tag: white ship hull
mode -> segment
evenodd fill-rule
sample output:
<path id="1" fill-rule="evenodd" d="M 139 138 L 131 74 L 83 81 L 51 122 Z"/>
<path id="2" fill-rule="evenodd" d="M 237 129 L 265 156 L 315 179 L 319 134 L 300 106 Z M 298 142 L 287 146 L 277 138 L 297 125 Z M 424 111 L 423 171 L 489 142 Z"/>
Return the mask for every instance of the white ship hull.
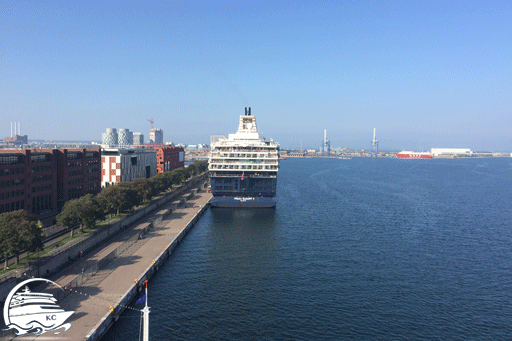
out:
<path id="1" fill-rule="evenodd" d="M 223 197 L 213 197 L 210 201 L 210 205 L 213 207 L 238 208 L 271 208 L 276 206 L 276 202 L 275 198 L 265 197 L 234 197 L 227 196 Z"/>

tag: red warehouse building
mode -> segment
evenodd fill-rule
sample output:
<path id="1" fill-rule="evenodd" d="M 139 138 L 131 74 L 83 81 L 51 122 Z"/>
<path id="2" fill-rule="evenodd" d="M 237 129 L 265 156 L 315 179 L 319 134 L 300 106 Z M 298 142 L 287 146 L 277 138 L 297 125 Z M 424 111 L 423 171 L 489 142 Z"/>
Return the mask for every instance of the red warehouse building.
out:
<path id="1" fill-rule="evenodd" d="M 52 222 L 66 201 L 89 193 L 94 194 L 100 192 L 100 149 L 27 149 L 23 150 L 7 149 L 0 149 L 0 213 L 8 212 L 23 209 L 35 215 L 39 220 L 43 220 L 47 223 Z"/>
<path id="2" fill-rule="evenodd" d="M 157 172 L 160 173 L 171 171 L 178 168 L 184 167 L 184 147 L 179 147 L 163 145 L 146 145 L 144 146 L 136 146 L 137 148 L 141 148 L 150 149 L 155 151 L 157 156 Z"/>

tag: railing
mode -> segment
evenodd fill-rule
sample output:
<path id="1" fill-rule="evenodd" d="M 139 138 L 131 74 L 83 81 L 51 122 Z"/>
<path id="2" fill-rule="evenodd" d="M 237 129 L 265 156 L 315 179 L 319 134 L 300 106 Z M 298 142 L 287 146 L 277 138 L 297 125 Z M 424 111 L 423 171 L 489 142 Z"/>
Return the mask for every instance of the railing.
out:
<path id="1" fill-rule="evenodd" d="M 248 164 L 269 165 L 278 165 L 277 157 L 274 162 L 274 160 L 262 161 L 250 161 L 255 159 L 244 160 L 240 160 L 236 161 L 222 159 L 217 161 L 218 160 L 213 160 L 209 163 L 214 164 L 239 164 L 244 165 Z"/>
<path id="2" fill-rule="evenodd" d="M 269 175 L 253 174 L 249 174 L 246 176 L 253 178 L 277 178 L 277 175 Z M 210 175 L 213 177 L 232 177 L 239 178 L 243 175 L 241 174 L 216 174 L 214 175 Z"/>
<path id="3" fill-rule="evenodd" d="M 251 155 L 243 156 L 235 156 L 223 155 L 216 153 L 209 155 L 209 159 L 218 159 L 216 158 L 223 159 L 243 160 L 248 159 L 255 159 L 266 160 L 268 159 L 273 160 L 278 159 L 278 155 L 277 154 L 268 156 L 255 156 Z"/>
<path id="4" fill-rule="evenodd" d="M 216 146 L 214 150 L 216 152 L 238 152 L 236 153 L 243 152 L 250 152 L 248 153 L 257 152 L 272 152 L 276 150 L 276 146 L 267 146 L 264 148 L 259 147 L 256 149 L 244 149 L 244 147 L 232 147 Z"/>

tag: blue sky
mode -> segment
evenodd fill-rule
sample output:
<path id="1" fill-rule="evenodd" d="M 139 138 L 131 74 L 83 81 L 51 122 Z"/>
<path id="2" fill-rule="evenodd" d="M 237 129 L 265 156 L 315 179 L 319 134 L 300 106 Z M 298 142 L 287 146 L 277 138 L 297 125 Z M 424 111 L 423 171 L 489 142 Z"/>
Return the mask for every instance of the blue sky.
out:
<path id="1" fill-rule="evenodd" d="M 209 143 L 210 135 L 226 135 L 236 131 L 238 118 L 247 106 L 251 107 L 261 133 L 286 147 L 319 147 L 326 128 L 332 147 L 369 148 L 374 127 L 382 149 L 428 149 L 434 147 L 466 147 L 475 150 L 512 151 L 512 1 L 303 1 L 190 1 L 183 2 L 141 1 L 5 1 L 0 7 L 0 136 L 10 136 L 10 121 L 21 121 L 21 132 L 31 139 L 62 140 L 99 140 L 107 127 L 126 128 L 149 137 L 150 118 L 154 119 L 156 127 L 164 130 L 164 140 L 179 143 Z"/>

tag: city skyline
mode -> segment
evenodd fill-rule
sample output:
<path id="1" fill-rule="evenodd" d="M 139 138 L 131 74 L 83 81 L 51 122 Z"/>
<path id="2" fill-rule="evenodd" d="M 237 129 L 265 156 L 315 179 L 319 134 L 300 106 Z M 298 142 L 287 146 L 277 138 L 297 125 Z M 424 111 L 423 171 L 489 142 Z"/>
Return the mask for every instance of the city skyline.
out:
<path id="1" fill-rule="evenodd" d="M 2 5 L 0 29 L 4 32 L 0 46 L 0 100 L 3 119 L 0 124 L 1 138 L 10 136 L 10 122 L 21 122 L 21 133 L 35 140 L 101 140 L 101 134 L 109 127 L 125 128 L 149 136 L 150 126 L 148 119 L 154 119 L 156 128 L 165 131 L 164 142 L 191 144 L 208 143 L 211 135 L 227 135 L 236 131 L 238 117 L 250 106 L 263 136 L 274 139 L 284 148 L 320 148 L 325 128 L 332 147 L 370 149 L 374 127 L 381 150 L 428 149 L 437 147 L 468 148 L 474 150 L 511 151 L 512 103 L 512 52 L 509 19 L 512 15 L 512 4 L 504 1 L 385 3 L 367 1 L 351 3 L 263 2 L 243 4 L 232 1 L 146 2 L 136 1 L 110 2 L 15 1 Z"/>

